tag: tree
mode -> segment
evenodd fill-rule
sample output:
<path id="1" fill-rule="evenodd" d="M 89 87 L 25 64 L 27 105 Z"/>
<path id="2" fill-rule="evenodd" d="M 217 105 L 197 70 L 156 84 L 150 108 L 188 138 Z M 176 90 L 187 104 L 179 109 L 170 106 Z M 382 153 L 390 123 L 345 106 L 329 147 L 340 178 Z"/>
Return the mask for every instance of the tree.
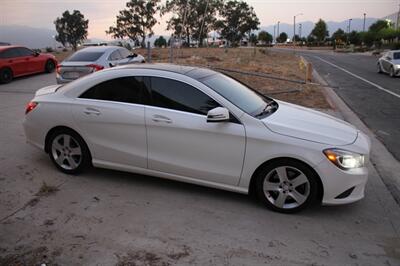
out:
<path id="1" fill-rule="evenodd" d="M 350 44 L 359 45 L 360 45 L 362 41 L 361 36 L 361 34 L 356 31 L 352 31 L 352 33 L 351 31 L 349 35 L 348 33 L 348 40 Z"/>
<path id="2" fill-rule="evenodd" d="M 64 48 L 68 44 L 72 45 L 73 48 L 76 52 L 78 44 L 82 43 L 87 37 L 88 33 L 88 26 L 89 20 L 85 20 L 84 15 L 79 12 L 81 11 L 75 10 L 71 14 L 68 10 L 63 13 L 61 17 L 57 17 L 57 18 L 54 22 L 56 28 L 57 34 L 55 37 L 55 40 L 63 44 Z"/>
<path id="3" fill-rule="evenodd" d="M 216 22 L 216 28 L 220 29 L 220 34 L 222 38 L 224 38 L 230 42 L 232 46 L 237 46 L 243 37 L 252 30 L 258 29 L 258 25 L 260 24 L 259 20 L 253 8 L 243 1 L 232 0 L 225 3 L 223 7 L 220 11 L 220 15 L 221 19 Z"/>
<path id="4" fill-rule="evenodd" d="M 326 22 L 321 19 L 319 19 L 319 20 L 315 25 L 314 29 L 312 30 L 311 35 L 313 35 L 318 43 L 320 44 L 320 43 L 324 42 L 326 37 L 329 36 L 329 31 L 328 33 Z"/>
<path id="5" fill-rule="evenodd" d="M 265 43 L 266 44 L 272 43 L 273 39 L 272 35 L 265 31 L 261 31 L 258 35 L 258 40 Z"/>
<path id="6" fill-rule="evenodd" d="M 162 36 L 161 36 L 154 41 L 154 46 L 158 47 L 167 46 L 167 42 L 165 38 Z"/>
<path id="7" fill-rule="evenodd" d="M 335 41 L 335 43 L 344 43 L 346 40 L 346 33 L 340 28 L 332 34 L 332 41 Z"/>
<path id="8" fill-rule="evenodd" d="M 192 38 L 198 41 L 200 46 L 202 47 L 203 39 L 207 37 L 207 33 L 213 29 L 216 21 L 216 15 L 222 4 L 223 0 L 209 0 L 205 1 L 197 0 L 167 0 L 165 4 L 162 8 L 162 15 L 169 13 L 173 14 L 167 22 L 167 30 L 172 30 L 176 36 L 184 37 L 188 46 L 190 43 L 190 39 Z"/>
<path id="9" fill-rule="evenodd" d="M 250 44 L 255 45 L 257 44 L 258 36 L 256 34 L 252 33 L 251 33 L 249 37 L 249 40 Z"/>
<path id="10" fill-rule="evenodd" d="M 126 3 L 126 9 L 120 11 L 116 18 L 116 26 L 110 26 L 108 31 L 106 31 L 107 34 L 111 34 L 113 38 L 128 38 L 135 42 L 140 38 L 142 47 L 146 47 L 146 36 L 150 37 L 154 34 L 153 29 L 154 25 L 157 23 L 157 19 L 155 17 L 156 12 L 160 9 L 159 4 L 160 0 L 131 0 Z"/>
<path id="11" fill-rule="evenodd" d="M 278 44 L 279 43 L 283 43 L 287 41 L 288 37 L 288 36 L 285 32 L 281 32 L 277 39 Z"/>
<path id="12" fill-rule="evenodd" d="M 389 21 L 383 20 L 378 20 L 369 27 L 369 31 L 377 33 L 378 32 L 382 30 L 390 27 L 391 25 Z"/>

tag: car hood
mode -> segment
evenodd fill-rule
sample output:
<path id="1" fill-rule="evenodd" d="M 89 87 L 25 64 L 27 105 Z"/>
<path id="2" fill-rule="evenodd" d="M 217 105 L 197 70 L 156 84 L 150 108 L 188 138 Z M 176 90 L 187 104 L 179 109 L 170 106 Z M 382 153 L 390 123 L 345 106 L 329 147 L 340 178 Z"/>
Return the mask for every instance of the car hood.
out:
<path id="1" fill-rule="evenodd" d="M 271 115 L 263 119 L 262 122 L 272 131 L 279 134 L 301 139 L 325 144 L 338 146 L 351 144 L 356 140 L 358 133 L 357 129 L 355 127 L 344 121 L 323 113 L 307 108 L 284 102 L 278 101 L 279 107 L 277 111 Z"/>
<path id="2" fill-rule="evenodd" d="M 395 65 L 400 65 L 400 59 L 396 59 L 392 60 L 392 63 Z"/>

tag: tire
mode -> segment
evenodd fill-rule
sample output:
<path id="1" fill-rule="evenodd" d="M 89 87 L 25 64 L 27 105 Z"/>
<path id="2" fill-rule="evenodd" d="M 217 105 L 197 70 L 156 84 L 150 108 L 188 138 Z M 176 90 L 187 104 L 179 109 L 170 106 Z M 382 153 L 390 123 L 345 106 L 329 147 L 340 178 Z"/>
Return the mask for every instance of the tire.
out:
<path id="1" fill-rule="evenodd" d="M 304 163 L 290 159 L 281 159 L 283 160 L 274 161 L 263 168 L 256 176 L 256 193 L 259 200 L 271 210 L 283 213 L 295 213 L 305 208 L 316 201 L 318 193 L 318 178 L 314 172 Z"/>
<path id="2" fill-rule="evenodd" d="M 64 129 L 55 132 L 50 136 L 48 144 L 49 157 L 58 169 L 65 173 L 70 174 L 78 174 L 91 165 L 91 157 L 90 152 L 86 144 L 82 138 L 78 134 L 71 130 Z"/>
<path id="3" fill-rule="evenodd" d="M 382 73 L 382 69 L 379 63 L 377 65 L 377 73 L 381 74 Z"/>
<path id="4" fill-rule="evenodd" d="M 54 72 L 56 65 L 55 67 L 55 62 L 52 60 L 47 60 L 45 66 L 45 71 L 46 73 L 50 73 Z"/>
<path id="5" fill-rule="evenodd" d="M 0 83 L 6 84 L 7 83 L 11 82 L 13 78 L 13 74 L 11 69 L 9 68 L 4 68 L 0 70 Z"/>
<path id="6" fill-rule="evenodd" d="M 395 76 L 394 69 L 395 68 L 391 67 L 389 73 L 390 77 L 394 78 Z"/>

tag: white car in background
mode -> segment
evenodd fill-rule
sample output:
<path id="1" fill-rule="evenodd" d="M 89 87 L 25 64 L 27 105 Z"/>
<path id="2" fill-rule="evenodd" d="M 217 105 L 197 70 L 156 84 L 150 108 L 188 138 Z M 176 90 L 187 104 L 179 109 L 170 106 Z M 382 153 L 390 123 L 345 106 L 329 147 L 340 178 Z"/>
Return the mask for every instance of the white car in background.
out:
<path id="1" fill-rule="evenodd" d="M 378 59 L 377 65 L 377 69 L 378 73 L 387 73 L 392 77 L 400 76 L 400 50 L 394 50 L 392 51 L 386 52 L 382 57 Z"/>
<path id="2" fill-rule="evenodd" d="M 370 149 L 369 138 L 350 124 L 325 114 L 264 96 L 226 75 L 204 68 L 163 64 L 142 64 L 112 68 L 89 75 L 66 85 L 54 85 L 40 89 L 27 107 L 24 123 L 25 134 L 28 141 L 48 153 L 50 158 L 58 169 L 69 174 L 79 173 L 86 167 L 92 165 L 99 167 L 127 171 L 171 179 L 243 193 L 255 193 L 267 207 L 279 212 L 296 212 L 316 201 L 330 205 L 351 203 L 363 198 L 368 173 L 367 165 Z"/>
<path id="3" fill-rule="evenodd" d="M 144 63 L 145 61 L 143 56 L 133 53 L 123 47 L 115 46 L 96 46 L 94 47 L 88 47 L 74 53 L 59 64 L 56 69 L 57 74 L 56 78 L 58 84 L 67 83 L 86 75 L 103 69 L 121 65 L 136 63 Z"/>

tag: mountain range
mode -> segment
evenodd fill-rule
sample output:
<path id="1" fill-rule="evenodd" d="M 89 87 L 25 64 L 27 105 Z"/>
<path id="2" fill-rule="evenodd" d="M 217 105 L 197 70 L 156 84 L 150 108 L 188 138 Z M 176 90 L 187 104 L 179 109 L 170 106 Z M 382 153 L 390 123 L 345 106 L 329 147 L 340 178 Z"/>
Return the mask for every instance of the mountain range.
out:
<path id="1" fill-rule="evenodd" d="M 23 45 L 32 48 L 38 48 L 53 47 L 61 45 L 54 40 L 56 33 L 55 30 L 44 28 L 35 28 L 27 26 L 13 25 L 0 25 L 0 42 L 7 42 L 7 43 Z M 330 35 L 338 29 L 340 28 L 347 32 L 348 24 L 348 20 L 339 22 L 329 21 L 327 23 L 328 30 Z M 301 22 L 302 28 L 301 36 L 308 36 L 314 27 L 314 22 L 308 21 L 302 21 L 296 24 L 296 33 L 299 34 L 299 25 Z M 290 38 L 293 34 L 293 24 L 285 23 L 280 23 L 279 28 L 279 32 L 286 32 Z M 363 19 L 352 19 L 351 24 L 351 30 L 362 31 L 363 29 Z M 274 25 L 267 26 L 261 26 L 258 32 L 264 30 L 268 32 L 272 35 L 274 34 Z M 367 30 L 369 26 L 377 20 L 376 18 L 367 18 L 365 26 Z M 149 39 L 152 44 L 159 35 L 155 35 Z M 93 38 L 95 39 L 91 39 L 92 42 L 101 42 L 101 39 Z"/>

